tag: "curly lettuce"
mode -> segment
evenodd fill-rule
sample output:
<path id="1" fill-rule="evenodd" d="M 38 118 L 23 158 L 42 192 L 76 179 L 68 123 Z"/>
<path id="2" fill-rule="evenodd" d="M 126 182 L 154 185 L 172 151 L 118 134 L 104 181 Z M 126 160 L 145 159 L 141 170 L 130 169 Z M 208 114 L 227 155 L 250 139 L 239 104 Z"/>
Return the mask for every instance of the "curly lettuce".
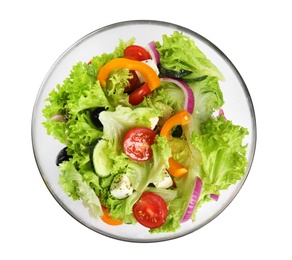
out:
<path id="1" fill-rule="evenodd" d="M 156 42 L 157 49 L 160 55 L 160 62 L 163 67 L 175 71 L 184 70 L 193 72 L 197 77 L 208 76 L 216 77 L 220 80 L 224 80 L 224 76 L 222 74 L 215 65 L 211 62 L 190 37 L 177 31 L 176 31 L 171 35 L 162 34 L 162 43 Z"/>
<path id="2" fill-rule="evenodd" d="M 205 195 L 201 197 L 199 204 L 209 200 L 209 194 L 218 194 L 219 196 L 221 190 L 226 190 L 233 184 L 242 179 L 245 174 L 245 170 L 248 163 L 246 156 L 246 152 L 247 144 L 243 144 L 245 136 L 249 134 L 247 128 L 233 124 L 230 120 L 226 120 L 222 115 L 217 118 L 211 118 L 201 124 L 201 130 L 200 134 L 193 132 L 191 138 L 191 142 L 196 148 L 199 151 L 201 160 L 200 165 L 200 174 L 203 184 L 203 191 Z"/>

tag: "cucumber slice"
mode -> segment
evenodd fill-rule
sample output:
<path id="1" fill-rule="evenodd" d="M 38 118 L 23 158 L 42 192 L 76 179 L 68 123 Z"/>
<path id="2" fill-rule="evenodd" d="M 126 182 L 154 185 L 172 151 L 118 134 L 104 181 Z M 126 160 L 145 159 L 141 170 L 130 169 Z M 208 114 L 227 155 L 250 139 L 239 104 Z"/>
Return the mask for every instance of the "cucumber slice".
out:
<path id="1" fill-rule="evenodd" d="M 158 66 L 158 67 L 161 75 L 166 77 L 177 78 L 181 78 L 188 75 L 192 73 L 192 71 L 189 71 L 182 69 L 178 71 L 167 69 L 160 65 L 162 64 L 159 64 Z"/>
<path id="2" fill-rule="evenodd" d="M 110 175 L 112 170 L 113 162 L 107 155 L 108 143 L 108 141 L 104 139 L 99 139 L 91 146 L 90 158 L 93 169 L 97 176 L 102 177 L 106 177 Z"/>
<path id="3" fill-rule="evenodd" d="M 195 74 L 196 73 L 191 73 L 193 74 L 190 74 L 184 77 L 182 77 L 182 80 L 187 83 L 198 82 L 198 81 L 202 81 L 208 77 L 207 75 L 200 76 Z"/>

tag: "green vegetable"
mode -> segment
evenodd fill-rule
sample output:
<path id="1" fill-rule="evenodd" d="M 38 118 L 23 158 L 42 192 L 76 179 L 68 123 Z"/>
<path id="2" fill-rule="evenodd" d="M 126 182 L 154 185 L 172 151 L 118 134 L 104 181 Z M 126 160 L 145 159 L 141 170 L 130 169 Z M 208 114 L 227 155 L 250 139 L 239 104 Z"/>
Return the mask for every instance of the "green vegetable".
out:
<path id="1" fill-rule="evenodd" d="M 245 173 L 245 169 L 247 165 L 246 152 L 247 145 L 243 145 L 244 138 L 248 134 L 248 130 L 243 127 L 235 125 L 229 120 L 225 120 L 223 116 L 219 116 L 217 119 L 210 118 L 201 124 L 201 130 L 200 135 L 193 131 L 191 138 L 192 144 L 199 150 L 201 158 L 200 176 L 204 184 L 205 193 L 206 192 L 210 194 L 214 193 L 218 193 L 218 191 L 228 189 L 230 185 L 234 184 L 243 177 Z"/>
<path id="2" fill-rule="evenodd" d="M 217 78 L 213 77 L 209 77 L 204 80 L 199 82 L 189 83 L 189 85 L 192 89 L 194 93 L 195 99 L 195 111 L 194 115 L 198 118 L 200 122 L 202 122 L 210 118 L 214 112 L 223 106 L 224 104 L 223 94 L 220 88 L 220 86 Z"/>
<path id="3" fill-rule="evenodd" d="M 195 73 L 199 76 L 212 76 L 217 78 L 222 81 L 224 78 L 222 74 L 218 69 L 206 56 L 196 45 L 194 41 L 187 36 L 179 32 L 175 31 L 172 35 L 162 35 L 163 43 L 156 42 L 157 49 L 160 55 L 160 62 L 162 66 L 166 69 L 177 71 L 183 70 L 190 71 Z"/>
<path id="4" fill-rule="evenodd" d="M 92 146 L 90 154 L 90 159 L 95 173 L 100 177 L 106 177 L 110 175 L 111 173 L 114 161 L 107 156 L 108 147 L 108 143 L 106 140 L 102 139 L 98 139 Z"/>
<path id="5" fill-rule="evenodd" d="M 71 197 L 75 200 L 81 199 L 85 207 L 89 209 L 90 216 L 97 218 L 102 215 L 101 205 L 99 200 L 96 194 L 92 188 L 84 181 L 83 181 L 82 177 L 71 162 L 66 161 L 60 165 L 60 169 L 62 173 L 60 176 L 60 184 L 67 195 Z"/>
<path id="6" fill-rule="evenodd" d="M 182 78 L 183 81 L 187 83 L 198 82 L 198 81 L 202 81 L 208 77 L 207 75 L 201 76 L 199 76 L 194 73 L 190 74 L 189 75 Z"/>
<path id="7" fill-rule="evenodd" d="M 162 64 L 158 64 L 158 66 L 160 73 L 161 76 L 169 77 L 174 78 L 181 78 L 188 75 L 192 73 L 192 71 L 189 71 L 182 69 L 178 71 L 167 69 L 162 66 L 160 65 Z"/>

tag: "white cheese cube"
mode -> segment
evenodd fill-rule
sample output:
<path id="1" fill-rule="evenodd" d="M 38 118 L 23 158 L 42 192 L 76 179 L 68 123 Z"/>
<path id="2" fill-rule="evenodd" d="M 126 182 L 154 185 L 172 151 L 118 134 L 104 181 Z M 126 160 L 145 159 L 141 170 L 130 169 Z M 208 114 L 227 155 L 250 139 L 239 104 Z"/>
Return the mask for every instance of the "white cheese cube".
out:
<path id="1" fill-rule="evenodd" d="M 133 193 L 133 189 L 130 180 L 127 175 L 123 174 L 118 174 L 120 175 L 115 176 L 111 184 L 110 189 L 111 194 L 118 199 L 122 199 L 127 197 Z"/>
<path id="2" fill-rule="evenodd" d="M 159 120 L 159 117 L 152 117 L 154 118 L 150 118 L 151 126 L 152 131 L 156 126 Z"/>
<path id="3" fill-rule="evenodd" d="M 154 184 L 156 188 L 168 188 L 173 185 L 173 181 L 171 177 L 167 171 L 165 170 L 164 174 L 163 179 L 157 182 L 153 182 L 153 184 Z"/>

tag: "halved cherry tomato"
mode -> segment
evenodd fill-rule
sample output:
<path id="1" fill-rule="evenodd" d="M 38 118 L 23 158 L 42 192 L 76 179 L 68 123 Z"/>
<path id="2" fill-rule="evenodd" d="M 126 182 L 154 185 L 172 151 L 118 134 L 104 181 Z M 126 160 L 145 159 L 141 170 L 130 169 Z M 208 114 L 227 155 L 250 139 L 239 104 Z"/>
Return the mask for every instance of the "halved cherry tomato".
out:
<path id="1" fill-rule="evenodd" d="M 168 213 L 168 211 L 166 203 L 163 199 L 163 198 L 156 194 L 152 192 L 147 192 L 143 193 L 139 200 L 134 204 L 133 208 L 133 212 L 134 216 L 139 223 L 144 226 L 150 228 L 157 228 L 161 226 L 165 223 Z"/>
<path id="2" fill-rule="evenodd" d="M 113 219 L 110 215 L 106 208 L 102 205 L 103 216 L 102 214 L 101 219 L 106 223 L 110 225 L 111 225 L 115 226 L 120 225 L 124 223 L 120 220 Z"/>
<path id="3" fill-rule="evenodd" d="M 129 103 L 133 105 L 137 105 L 141 103 L 143 101 L 144 97 L 152 93 L 147 83 L 145 83 L 142 85 L 129 95 Z"/>
<path id="4" fill-rule="evenodd" d="M 149 59 L 151 59 L 151 56 L 148 51 L 144 48 L 140 46 L 136 45 L 130 45 L 132 46 L 128 46 L 124 51 L 124 58 L 127 58 L 133 60 L 141 61 Z"/>
<path id="5" fill-rule="evenodd" d="M 153 154 L 151 146 L 154 142 L 156 134 L 154 131 L 149 128 L 143 127 L 135 127 L 128 131 L 124 138 L 123 144 L 123 148 L 126 155 L 130 158 L 135 161 L 141 162 L 149 160 L 151 158 Z"/>
<path id="6" fill-rule="evenodd" d="M 136 72 L 134 71 L 136 70 L 130 70 L 130 74 L 131 73 L 133 77 L 127 81 L 129 81 L 129 86 L 124 89 L 124 93 L 125 91 L 126 93 L 134 91 L 138 86 L 139 84 L 139 79 Z"/>

